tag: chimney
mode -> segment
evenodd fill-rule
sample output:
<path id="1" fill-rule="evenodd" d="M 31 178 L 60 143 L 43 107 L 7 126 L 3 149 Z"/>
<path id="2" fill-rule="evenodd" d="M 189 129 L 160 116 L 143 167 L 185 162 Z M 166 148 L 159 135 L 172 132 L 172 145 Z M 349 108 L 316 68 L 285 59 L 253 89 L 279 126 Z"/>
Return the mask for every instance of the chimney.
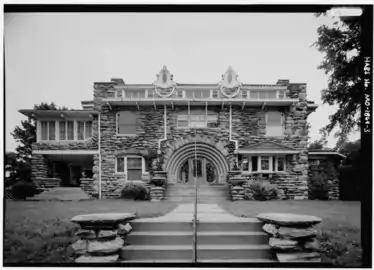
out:
<path id="1" fill-rule="evenodd" d="M 124 85 L 125 84 L 123 80 L 124 79 L 118 78 L 111 78 L 111 82 L 116 83 L 118 85 Z"/>
<path id="2" fill-rule="evenodd" d="M 276 84 L 279 85 L 289 85 L 289 80 L 281 79 L 279 79 Z"/>
<path id="3" fill-rule="evenodd" d="M 93 110 L 94 104 L 94 102 L 92 101 L 81 101 L 82 106 L 83 110 Z"/>

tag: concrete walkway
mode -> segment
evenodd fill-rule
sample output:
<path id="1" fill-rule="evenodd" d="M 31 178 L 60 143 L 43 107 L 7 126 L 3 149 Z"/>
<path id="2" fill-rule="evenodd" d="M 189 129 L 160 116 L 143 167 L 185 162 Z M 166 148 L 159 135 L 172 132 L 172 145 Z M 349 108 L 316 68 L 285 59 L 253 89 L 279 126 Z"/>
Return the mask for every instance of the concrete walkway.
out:
<path id="1" fill-rule="evenodd" d="M 243 218 L 235 216 L 229 213 L 221 208 L 216 204 L 197 204 L 197 217 L 198 221 L 209 221 L 240 222 L 259 222 L 259 220 L 255 218 Z M 149 218 L 137 219 L 137 221 L 146 222 L 189 222 L 193 220 L 194 204 L 180 204 L 179 206 L 170 212 L 163 216 L 153 218 Z"/>

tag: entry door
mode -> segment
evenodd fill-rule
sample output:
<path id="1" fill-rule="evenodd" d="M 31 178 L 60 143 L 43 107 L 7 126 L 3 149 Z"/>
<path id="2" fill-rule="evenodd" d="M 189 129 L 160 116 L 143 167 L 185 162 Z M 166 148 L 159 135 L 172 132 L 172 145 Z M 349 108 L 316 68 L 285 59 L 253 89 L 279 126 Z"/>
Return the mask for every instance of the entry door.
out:
<path id="1" fill-rule="evenodd" d="M 190 174 L 190 181 L 191 183 L 195 183 L 195 178 L 197 182 L 198 180 L 198 184 L 207 182 L 206 181 L 206 160 L 204 158 L 200 158 L 196 159 L 191 159 L 189 160 L 191 176 Z"/>

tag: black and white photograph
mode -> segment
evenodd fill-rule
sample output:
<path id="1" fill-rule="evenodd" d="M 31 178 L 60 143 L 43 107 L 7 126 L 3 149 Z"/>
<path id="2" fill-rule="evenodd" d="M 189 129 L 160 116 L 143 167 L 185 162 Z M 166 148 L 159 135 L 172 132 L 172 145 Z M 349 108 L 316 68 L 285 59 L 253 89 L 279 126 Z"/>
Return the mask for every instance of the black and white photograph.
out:
<path id="1" fill-rule="evenodd" d="M 273 267 L 277 268 L 320 267 L 349 268 L 371 267 L 372 213 L 372 89 L 373 5 L 218 5 L 74 5 L 51 4 L 46 5 L 4 4 L 3 61 L 4 94 L 3 109 L 4 184 L 3 189 L 3 266 L 128 267 Z"/>

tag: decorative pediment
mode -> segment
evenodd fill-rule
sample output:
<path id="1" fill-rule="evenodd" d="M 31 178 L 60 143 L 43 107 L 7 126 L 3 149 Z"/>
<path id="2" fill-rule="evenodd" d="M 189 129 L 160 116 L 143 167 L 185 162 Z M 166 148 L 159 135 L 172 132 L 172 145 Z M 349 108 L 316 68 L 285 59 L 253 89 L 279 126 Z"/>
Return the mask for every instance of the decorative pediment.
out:
<path id="1" fill-rule="evenodd" d="M 238 75 L 235 71 L 231 66 L 229 66 L 226 72 L 222 75 L 222 80 L 217 84 L 220 86 L 222 94 L 229 98 L 231 98 L 239 94 L 240 90 L 241 85 L 242 87 L 242 82 L 241 82 L 237 79 Z"/>
<path id="2" fill-rule="evenodd" d="M 161 88 L 163 89 L 172 88 L 176 86 L 176 82 L 173 81 L 173 76 L 169 71 L 166 66 L 163 66 L 162 70 L 155 76 L 157 76 L 157 80 L 152 84 L 157 88 Z"/>
<path id="3" fill-rule="evenodd" d="M 237 79 L 238 77 L 238 75 L 234 69 L 230 66 L 229 66 L 226 72 L 222 75 L 222 80 L 217 84 L 219 85 L 229 89 L 235 88 L 240 86 L 243 84 Z"/>
<path id="4" fill-rule="evenodd" d="M 259 153 L 257 154 L 264 153 L 282 153 L 295 154 L 299 152 L 296 149 L 280 144 L 270 141 L 267 141 L 255 144 L 245 147 L 239 149 L 237 153 Z"/>

